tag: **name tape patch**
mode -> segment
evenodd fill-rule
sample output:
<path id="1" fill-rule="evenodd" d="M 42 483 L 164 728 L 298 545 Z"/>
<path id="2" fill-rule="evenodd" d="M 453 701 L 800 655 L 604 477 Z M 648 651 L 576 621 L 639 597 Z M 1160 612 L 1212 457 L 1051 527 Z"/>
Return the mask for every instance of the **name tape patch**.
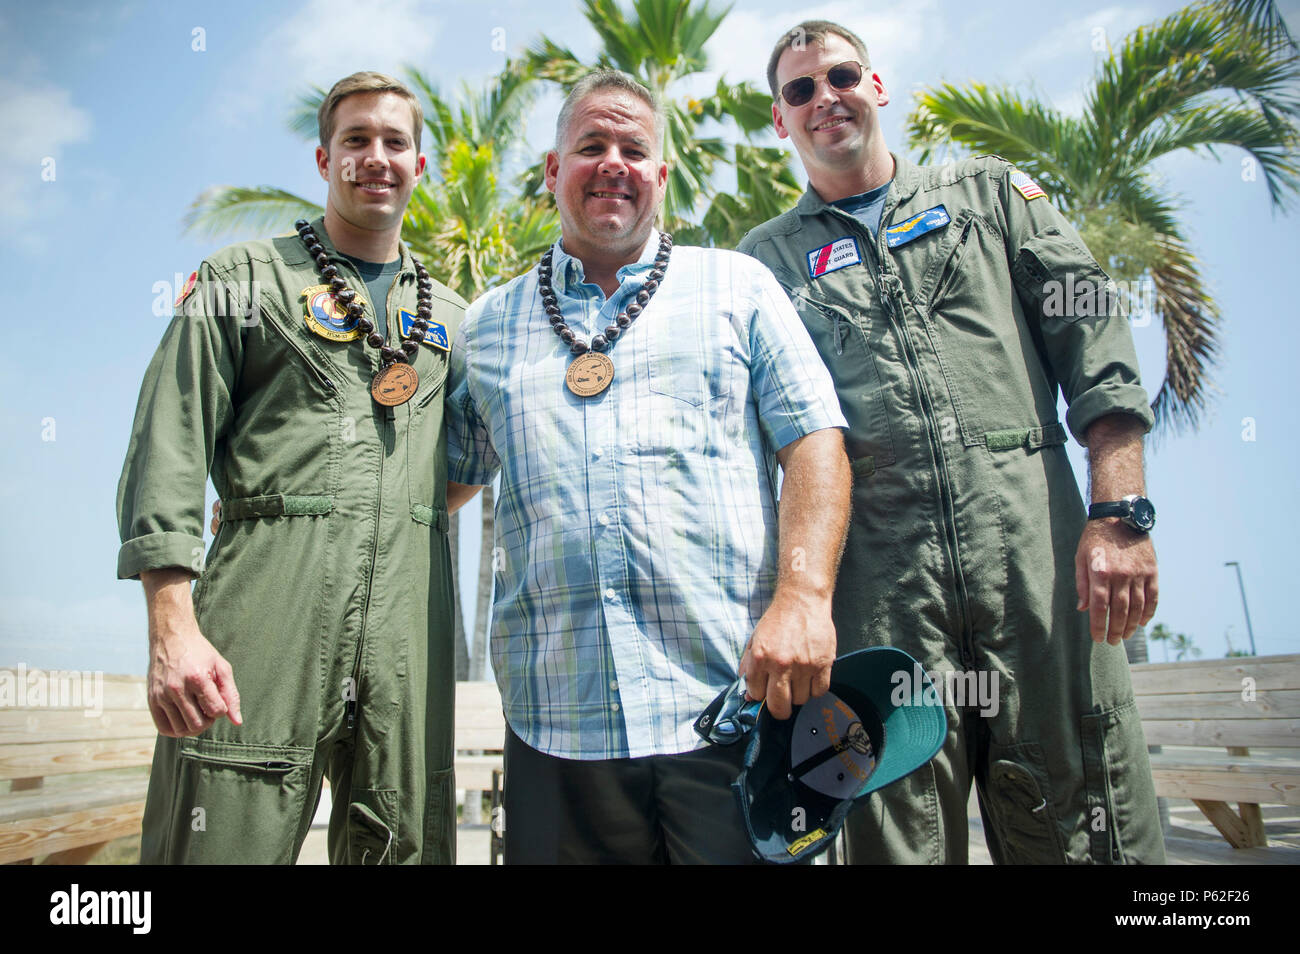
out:
<path id="1" fill-rule="evenodd" d="M 842 268 L 861 263 L 861 256 L 856 239 L 851 236 L 847 236 L 807 253 L 810 278 L 818 278 Z"/>
<path id="2" fill-rule="evenodd" d="M 912 241 L 930 232 L 948 225 L 951 219 L 944 206 L 940 205 L 919 213 L 896 225 L 890 227 L 886 230 L 887 246 L 892 249 Z"/>

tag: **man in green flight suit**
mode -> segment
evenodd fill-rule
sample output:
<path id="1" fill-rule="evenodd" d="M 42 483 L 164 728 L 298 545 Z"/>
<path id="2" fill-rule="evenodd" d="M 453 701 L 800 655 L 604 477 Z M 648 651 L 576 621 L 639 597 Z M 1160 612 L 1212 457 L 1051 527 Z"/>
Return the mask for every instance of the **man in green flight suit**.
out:
<path id="1" fill-rule="evenodd" d="M 977 786 L 989 849 L 996 862 L 1163 862 L 1164 853 L 1146 749 L 1120 641 L 1153 616 L 1157 599 L 1155 554 L 1147 532 L 1155 516 L 1143 495 L 1142 436 L 1153 422 L 1127 323 L 1113 314 L 1113 286 L 1048 197 L 1030 178 L 995 156 L 938 167 L 918 167 L 887 151 L 876 112 L 889 98 L 860 38 L 836 23 L 808 21 L 781 37 L 767 67 L 777 135 L 791 139 L 809 174 L 810 186 L 796 208 L 754 229 L 739 246 L 769 266 L 791 296 L 833 376 L 850 429 L 845 441 L 854 472 L 853 515 L 833 605 L 841 654 L 865 645 L 890 644 L 910 652 L 944 686 L 950 736 L 934 761 L 857 811 L 847 827 L 850 862 L 966 862 L 969 786 Z M 1093 509 L 1118 515 L 1088 520 L 1065 452 L 1066 430 L 1056 418 L 1058 388 L 1069 403 L 1066 425 L 1089 448 Z"/>
<path id="2" fill-rule="evenodd" d="M 227 247 L 205 260 L 180 294 L 168 329 L 144 379 L 119 490 L 119 577 L 143 580 L 149 612 L 148 703 L 159 733 L 145 812 L 141 856 L 144 863 L 293 863 L 308 832 L 326 774 L 333 794 L 328 848 L 332 863 L 452 863 L 454 858 L 452 590 L 450 580 L 443 396 L 449 345 L 466 303 L 426 274 L 399 240 L 403 213 L 426 161 L 419 149 L 423 119 L 418 102 L 402 84 L 379 73 L 357 73 L 336 83 L 319 110 L 318 170 L 329 185 L 325 216 L 289 235 Z M 204 487 L 209 473 L 223 502 L 222 523 L 206 560 L 203 553 Z"/>

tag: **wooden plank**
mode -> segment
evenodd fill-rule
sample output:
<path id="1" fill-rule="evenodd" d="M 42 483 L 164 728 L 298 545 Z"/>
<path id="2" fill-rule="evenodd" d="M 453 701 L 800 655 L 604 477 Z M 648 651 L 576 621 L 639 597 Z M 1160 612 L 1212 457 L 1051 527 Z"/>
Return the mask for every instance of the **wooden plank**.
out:
<path id="1" fill-rule="evenodd" d="M 455 742 L 458 751 L 472 750 L 501 751 L 504 744 L 506 723 L 504 717 L 498 688 L 494 682 L 484 681 L 456 683 Z"/>
<path id="2" fill-rule="evenodd" d="M 1152 774 L 1158 795 L 1163 796 L 1213 801 L 1300 805 L 1300 763 L 1258 760 L 1225 761 L 1221 763 L 1205 762 L 1182 762 L 1168 757 L 1169 752 L 1151 756 Z"/>
<path id="3" fill-rule="evenodd" d="M 1240 692 L 1196 693 L 1179 693 L 1137 697 L 1137 704 L 1142 720 L 1246 719 L 1281 719 L 1300 718 L 1300 689 L 1259 691 L 1251 702 L 1243 700 Z"/>
<path id="4" fill-rule="evenodd" d="M 1160 664 L 1150 663 L 1131 666 L 1130 671 L 1134 691 L 1138 696 L 1165 693 L 1241 691 L 1243 678 L 1249 677 L 1255 679 L 1255 690 L 1300 688 L 1300 654 L 1261 657 L 1246 657 Z"/>
<path id="5" fill-rule="evenodd" d="M 46 817 L 74 811 L 141 800 L 145 797 L 148 785 L 148 774 L 140 773 L 133 778 L 104 780 L 103 776 L 88 776 L 84 779 L 78 779 L 75 784 L 17 793 L 0 796 L 0 822 L 11 822 L 23 819 Z"/>
<path id="6" fill-rule="evenodd" d="M 98 702 L 98 707 L 104 711 L 134 709 L 148 710 L 144 677 L 106 674 L 73 670 L 51 670 L 6 666 L 0 668 L 0 688 L 5 694 L 6 708 L 47 710 L 60 708 L 81 711 L 87 708 L 86 702 Z M 56 674 L 55 687 L 61 686 L 56 677 L 61 673 L 77 673 L 77 681 L 67 680 L 68 689 L 76 684 L 83 697 L 77 705 L 58 706 L 48 704 L 60 700 L 50 698 L 49 688 L 51 684 L 46 678 L 51 672 Z M 42 680 L 46 698 L 36 703 L 32 689 L 36 684 L 35 680 Z M 85 691 L 94 692 L 98 688 L 102 688 L 102 699 L 85 698 Z M 7 696 L 11 691 L 15 695 L 11 701 Z"/>
<path id="7" fill-rule="evenodd" d="M 127 739 L 0 746 L 0 779 L 45 776 L 140 766 L 151 764 L 155 739 L 133 740 Z"/>
<path id="8" fill-rule="evenodd" d="M 1148 745 L 1224 747 L 1238 745 L 1272 748 L 1300 748 L 1300 719 L 1235 719 L 1147 720 L 1143 719 L 1143 729 Z"/>
<path id="9" fill-rule="evenodd" d="M 1267 847 L 1268 843 L 1259 804 L 1245 803 L 1240 803 L 1238 807 L 1240 815 L 1245 825 L 1247 836 L 1247 847 Z"/>
<path id="10" fill-rule="evenodd" d="M 77 710 L 61 709 L 48 709 L 0 710 L 0 745 L 116 738 L 150 738 L 158 733 L 148 710 L 126 710 L 106 711 L 98 716 L 89 716 Z"/>
<path id="11" fill-rule="evenodd" d="M 455 783 L 458 788 L 483 791 L 491 789 L 493 769 L 501 769 L 503 765 L 501 756 L 486 755 L 476 756 L 462 756 L 458 755 L 455 762 Z"/>
<path id="12" fill-rule="evenodd" d="M 1194 803 L 1234 848 L 1243 848 L 1252 847 L 1248 842 L 1248 835 L 1243 822 L 1224 801 L 1194 800 Z"/>
<path id="13" fill-rule="evenodd" d="M 144 800 L 115 806 L 107 806 L 68 813 L 37 821 L 20 821 L 0 824 L 0 864 L 30 858 L 34 855 L 60 852 L 90 844 L 101 843 L 124 837 L 140 834 Z"/>
<path id="14" fill-rule="evenodd" d="M 43 859 L 41 865 L 84 865 L 109 842 L 99 842 L 65 850 L 53 853 Z"/>

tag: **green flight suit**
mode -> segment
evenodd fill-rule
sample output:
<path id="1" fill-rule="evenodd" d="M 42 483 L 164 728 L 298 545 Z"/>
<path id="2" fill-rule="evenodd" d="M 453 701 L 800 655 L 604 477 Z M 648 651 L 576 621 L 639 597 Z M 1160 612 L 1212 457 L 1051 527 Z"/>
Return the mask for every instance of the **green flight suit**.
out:
<path id="1" fill-rule="evenodd" d="M 861 222 L 808 190 L 795 208 L 755 229 L 739 245 L 771 268 L 792 298 L 833 376 L 850 429 L 845 439 L 854 475 L 852 521 L 833 603 L 840 653 L 880 643 L 904 648 L 933 673 L 975 673 L 954 683 L 946 707 L 950 729 L 944 748 L 928 766 L 883 791 L 853 815 L 847 829 L 852 862 L 966 862 L 968 844 L 967 799 L 975 781 L 991 854 L 996 862 L 1163 862 L 1164 852 L 1148 758 L 1122 647 L 1091 642 L 1087 615 L 1076 611 L 1074 555 L 1087 516 L 1063 445 L 1068 435 L 1057 419 L 1058 388 L 1067 397 L 1069 430 L 1082 442 L 1092 421 L 1117 411 L 1153 422 L 1126 319 L 1095 317 L 1096 294 L 1109 280 L 1048 197 L 1026 198 L 1013 181 L 1014 168 L 996 156 L 921 168 L 895 156 L 896 169 L 876 240 Z"/>
<path id="2" fill-rule="evenodd" d="M 118 494 L 119 578 L 136 578 L 142 570 L 181 567 L 200 572 L 192 594 L 201 631 L 230 664 L 242 701 L 242 727 L 223 717 L 197 738 L 158 738 L 144 817 L 143 863 L 293 863 L 309 828 L 326 774 L 331 784 L 330 856 L 333 863 L 454 863 L 454 664 L 443 401 L 448 352 L 422 343 L 412 363 L 420 379 L 414 398 L 392 409 L 371 399 L 370 380 L 382 365 L 377 351 L 360 340 L 334 341 L 308 330 L 304 289 L 325 284 L 297 234 L 228 246 L 203 262 L 145 375 Z M 384 317 L 393 342 L 401 310 L 416 312 L 417 283 L 413 260 L 404 246 Z M 435 282 L 432 317 L 451 342 L 466 303 Z M 205 480 L 210 475 L 222 501 L 222 523 L 205 561 L 203 554 Z M 350 287 L 367 300 L 366 286 L 350 262 L 334 248 L 319 219 L 312 227 Z"/>

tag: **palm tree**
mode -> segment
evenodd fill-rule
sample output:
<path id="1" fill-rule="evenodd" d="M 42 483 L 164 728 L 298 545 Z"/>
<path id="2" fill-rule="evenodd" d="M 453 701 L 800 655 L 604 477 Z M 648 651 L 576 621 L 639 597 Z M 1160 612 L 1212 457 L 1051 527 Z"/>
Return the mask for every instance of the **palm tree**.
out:
<path id="1" fill-rule="evenodd" d="M 1194 428 L 1200 421 L 1212 389 L 1208 375 L 1218 353 L 1219 309 L 1209 292 L 1178 218 L 1178 197 L 1165 192 L 1152 170 L 1157 160 L 1183 150 L 1217 155 L 1216 148 L 1233 145 L 1249 154 L 1245 169 L 1261 171 L 1274 209 L 1288 210 L 1300 188 L 1296 147 L 1300 140 L 1300 56 L 1270 2 L 1241 1 L 1194 4 L 1135 32 L 1103 59 L 1081 116 L 1072 118 L 1016 91 L 972 83 L 964 87 L 946 85 L 921 91 L 908 121 L 909 140 L 925 161 L 950 142 L 973 152 L 1000 154 L 1028 173 L 1049 192 L 1116 280 L 1127 283 L 1146 275 L 1154 287 L 1155 306 L 1166 332 L 1167 373 L 1153 405 L 1159 427 Z"/>
<path id="2" fill-rule="evenodd" d="M 595 63 L 584 64 L 569 49 L 543 35 L 526 55 L 533 76 L 558 83 L 566 92 L 594 67 L 617 68 L 635 77 L 666 104 L 664 158 L 670 167 L 663 212 L 665 226 L 682 242 L 701 244 L 734 244 L 744 232 L 790 206 L 799 193 L 782 150 L 764 150 L 762 157 L 768 176 L 750 176 L 747 187 L 754 202 L 741 204 L 732 196 L 720 196 L 713 180 L 719 164 L 735 166 L 738 178 L 748 172 L 744 161 L 753 155 L 747 138 L 766 129 L 771 120 L 769 95 L 748 83 L 732 85 L 721 78 L 712 94 L 701 100 L 674 96 L 673 91 L 680 81 L 709 68 L 705 45 L 721 25 L 731 7 L 719 10 L 707 0 L 632 0 L 630 16 L 615 0 L 583 0 L 583 12 L 603 45 Z M 705 119 L 732 125 L 744 135 L 746 143 L 729 145 L 722 137 L 701 135 L 700 128 Z M 712 202 L 703 218 L 723 230 L 719 233 L 696 223 L 701 207 Z M 772 191 L 763 189 L 769 182 L 777 187 Z"/>

